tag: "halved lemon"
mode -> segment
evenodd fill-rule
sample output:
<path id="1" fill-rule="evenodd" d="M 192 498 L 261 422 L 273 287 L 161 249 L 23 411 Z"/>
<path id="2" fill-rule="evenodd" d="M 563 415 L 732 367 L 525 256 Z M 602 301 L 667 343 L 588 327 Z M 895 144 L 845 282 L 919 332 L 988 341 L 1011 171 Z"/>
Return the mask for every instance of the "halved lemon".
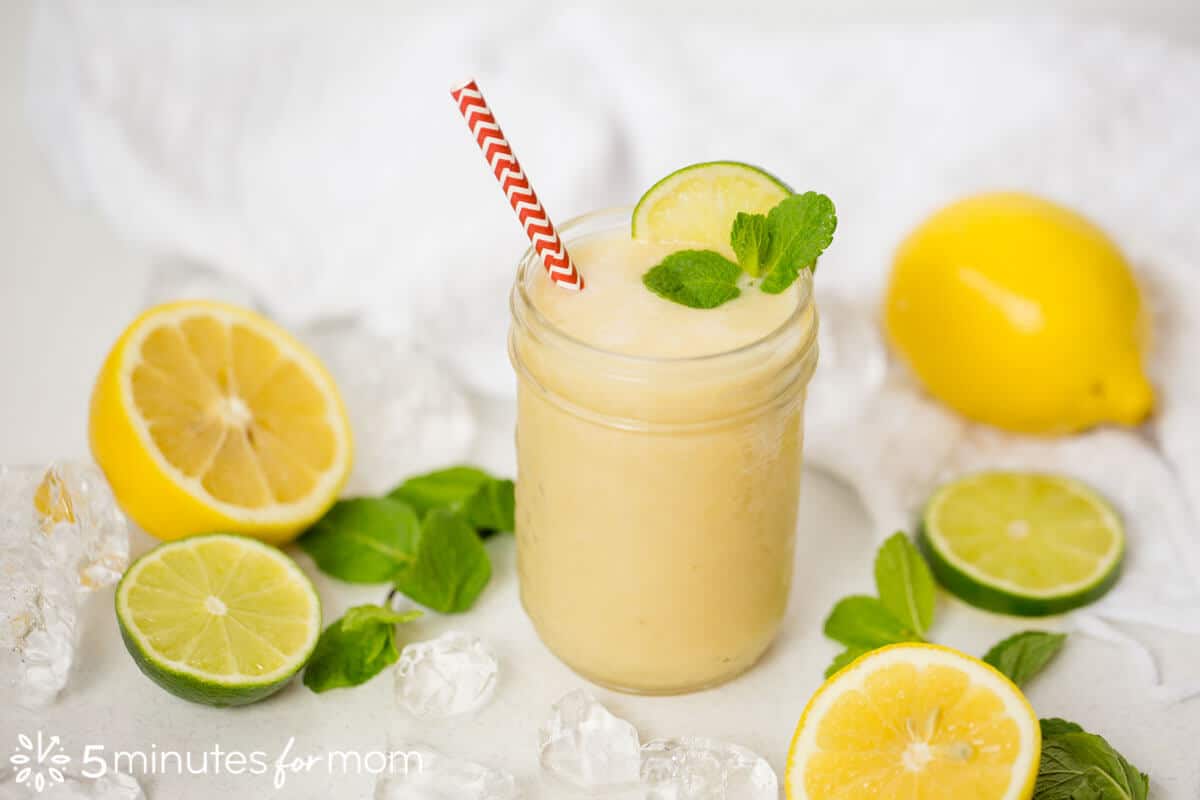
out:
<path id="1" fill-rule="evenodd" d="M 315 357 L 277 324 L 237 306 L 207 301 L 186 301 L 159 306 L 146 311 L 125 330 L 106 359 L 93 393 L 90 418 L 90 446 L 124 510 L 145 530 L 163 540 L 216 531 L 242 533 L 275 543 L 287 542 L 325 512 L 346 480 L 351 462 L 351 435 L 343 404 L 333 380 Z"/>
<path id="2" fill-rule="evenodd" d="M 273 547 L 245 537 L 217 534 L 197 536 L 159 546 L 133 564 L 119 583 L 115 599 L 118 622 L 125 644 L 141 671 L 171 693 L 190 701 L 219 706 L 242 705 L 260 700 L 279 690 L 302 668 L 311 655 L 321 632 L 321 607 L 311 582 L 291 559 Z"/>
<path id="3" fill-rule="evenodd" d="M 801 718 L 789 752 L 786 776 L 787 800 L 876 800 L 881 797 L 910 800 L 1027 800 L 1032 796 L 1040 761 L 1041 736 L 1037 717 L 1022 692 L 1007 678 L 986 663 L 946 647 L 920 643 L 895 644 L 866 654 L 830 678 L 811 698 Z"/>
<path id="4" fill-rule="evenodd" d="M 651 241 L 699 244 L 725 251 L 730 250 L 730 235 L 733 221 L 738 212 L 765 213 L 794 192 L 784 182 L 759 167 L 735 161 L 715 161 L 695 164 L 679 169 L 663 178 L 646 191 L 635 207 L 632 218 L 632 238 Z"/>
<path id="5" fill-rule="evenodd" d="M 939 583 L 968 603 L 991 611 L 1026 616 L 1040 616 L 1061 613 L 1097 600 L 1113 587 L 1119 575 L 1125 549 L 1125 535 L 1119 515 L 1101 496 L 1079 481 L 1058 475 L 1024 472 L 991 471 L 967 476 L 941 487 L 926 506 L 917 538 Z"/>

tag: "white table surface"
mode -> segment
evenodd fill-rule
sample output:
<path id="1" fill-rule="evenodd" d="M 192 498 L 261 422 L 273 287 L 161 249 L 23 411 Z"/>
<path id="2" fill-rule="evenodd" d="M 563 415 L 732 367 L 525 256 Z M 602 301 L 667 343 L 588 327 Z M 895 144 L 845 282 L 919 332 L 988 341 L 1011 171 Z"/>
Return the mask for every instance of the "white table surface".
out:
<path id="1" fill-rule="evenodd" d="M 77 764 L 86 746 L 101 746 L 109 759 L 115 750 L 202 752 L 263 751 L 273 760 L 294 736 L 294 755 L 320 755 L 332 750 L 368 752 L 385 748 L 389 730 L 516 773 L 528 798 L 562 797 L 567 793 L 537 784 L 536 729 L 554 700 L 583 683 L 542 648 L 518 605 L 511 536 L 490 543 L 496 575 L 474 611 L 454 619 L 431 618 L 419 624 L 422 638 L 452 627 L 474 631 L 490 641 L 502 658 L 501 680 L 494 701 L 470 722 L 417 726 L 393 704 L 390 672 L 361 688 L 314 695 L 297 683 L 265 703 L 239 710 L 216 710 L 186 703 L 163 692 L 138 673 L 117 636 L 110 589 L 94 595 L 85 612 L 86 629 L 72 683 L 56 705 L 36 712 L 0 707 L 0 758 L 6 758 L 18 732 L 56 734 Z M 0 419 L 0 462 L 21 463 L 86 456 L 85 407 L 95 373 L 108 346 L 137 309 L 150 262 L 147 256 L 115 240 L 99 219 L 73 206 L 58 192 L 25 131 L 21 103 L 25 2 L 6 2 L 0 6 L 0 364 L 3 404 Z M 795 721 L 836 649 L 820 635 L 820 623 L 833 602 L 846 593 L 870 590 L 870 557 L 877 537 L 852 492 L 816 471 L 808 471 L 802 505 L 795 591 L 784 632 L 763 663 L 745 677 L 717 690 L 676 698 L 639 698 L 596 692 L 615 712 L 633 721 L 646 737 L 708 734 L 743 744 L 766 756 L 780 772 Z M 1165 707 L 1151 701 L 1126 654 L 1110 645 L 1074 636 L 1055 665 L 1028 689 L 1039 713 L 1070 718 L 1103 735 L 1152 778 L 1153 797 L 1183 800 L 1200 797 L 1200 701 Z M 369 774 L 330 775 L 320 764 L 310 773 L 289 775 L 284 789 L 274 792 L 270 775 L 145 776 L 143 784 L 152 800 L 209 800 L 213 798 L 368 798 L 374 782 Z M 942 596 L 933 639 L 975 653 L 1028 624 L 978 612 Z M 475 460 L 494 469 L 512 470 L 510 405 L 481 403 L 483 423 Z M 1192 675 L 1200 662 L 1200 639 L 1139 630 L 1159 658 L 1168 679 Z M 319 574 L 303 555 L 300 562 L 315 577 L 330 620 L 349 605 L 377 600 L 381 590 L 346 587 Z M 153 545 L 149 537 L 136 534 L 135 554 Z"/>

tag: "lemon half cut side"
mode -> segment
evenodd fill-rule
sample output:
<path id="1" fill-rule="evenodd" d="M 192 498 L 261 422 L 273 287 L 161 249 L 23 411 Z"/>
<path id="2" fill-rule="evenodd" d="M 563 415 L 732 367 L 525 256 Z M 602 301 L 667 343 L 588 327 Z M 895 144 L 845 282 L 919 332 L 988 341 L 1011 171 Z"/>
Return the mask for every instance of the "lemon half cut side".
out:
<path id="1" fill-rule="evenodd" d="M 217 531 L 247 534 L 274 543 L 288 541 L 323 514 L 335 500 L 348 475 L 352 449 L 350 429 L 337 387 L 317 358 L 277 324 L 239 306 L 207 301 L 184 301 L 148 309 L 126 329 L 106 359 L 93 394 L 90 421 L 91 448 L 125 511 L 144 529 L 163 540 Z"/>
<path id="2" fill-rule="evenodd" d="M 911 800 L 1027 800 L 1032 796 L 1040 761 L 1041 736 L 1038 719 L 1023 694 L 1009 679 L 984 662 L 943 646 L 907 642 L 869 652 L 830 678 L 813 696 L 803 714 L 789 752 L 786 776 L 787 800 L 875 800 L 881 797 Z"/>

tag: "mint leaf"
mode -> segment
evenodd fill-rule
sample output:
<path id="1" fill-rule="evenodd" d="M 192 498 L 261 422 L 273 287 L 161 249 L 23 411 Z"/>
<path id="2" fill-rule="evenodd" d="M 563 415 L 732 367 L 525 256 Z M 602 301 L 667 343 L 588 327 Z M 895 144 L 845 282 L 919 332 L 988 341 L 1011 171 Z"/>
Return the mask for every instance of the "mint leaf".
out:
<path id="1" fill-rule="evenodd" d="M 463 512 L 469 522 L 480 535 L 487 536 L 497 532 L 511 532 L 515 530 L 515 483 L 510 480 L 490 480 L 484 484 L 466 501 Z"/>
<path id="2" fill-rule="evenodd" d="M 377 623 L 392 625 L 402 624 L 416 619 L 424 615 L 420 610 L 397 611 L 385 606 L 373 605 L 362 605 L 350 608 L 341 619 L 343 630 L 350 632 L 364 630 Z"/>
<path id="3" fill-rule="evenodd" d="M 878 552 L 875 561 L 875 574 L 879 598 L 862 595 L 853 595 L 842 599 L 834 607 L 824 623 L 824 635 L 846 646 L 846 650 L 837 656 L 824 673 L 827 678 L 862 654 L 882 646 L 907 641 L 923 641 L 923 635 L 933 621 L 935 590 L 932 577 L 926 564 L 904 533 L 900 532 L 887 539 Z"/>
<path id="4" fill-rule="evenodd" d="M 1066 639 L 1066 635 L 1036 631 L 1025 631 L 1006 638 L 994 646 L 983 656 L 983 660 L 1007 676 L 1018 686 L 1022 686 L 1029 680 L 1042 671 L 1061 649 Z"/>
<path id="5" fill-rule="evenodd" d="M 906 535 L 902 532 L 898 532 L 886 540 L 878 552 L 874 568 L 876 584 L 880 602 L 894 617 L 919 636 L 924 636 L 932 623 L 936 597 L 936 585 L 927 563 Z"/>
<path id="6" fill-rule="evenodd" d="M 878 599 L 863 595 L 855 595 L 844 598 L 837 603 L 824 624 L 824 632 L 826 636 L 847 646 L 870 650 L 889 644 L 908 641 L 919 641 L 920 637 L 912 630 L 896 619 Z"/>
<path id="7" fill-rule="evenodd" d="M 406 502 L 421 516 L 436 508 L 457 508 L 462 506 L 472 495 L 493 478 L 489 473 L 477 468 L 466 466 L 455 466 L 410 478 L 391 491 L 388 497 Z"/>
<path id="8" fill-rule="evenodd" d="M 752 277 L 758 277 L 761 273 L 761 268 L 767 257 L 769 240 L 767 215 L 739 212 L 734 219 L 731 231 L 731 246 L 737 258 L 738 263 L 742 270 Z"/>
<path id="9" fill-rule="evenodd" d="M 356 498 L 338 502 L 298 540 L 299 546 L 312 557 L 321 570 L 342 580 L 353 583 L 381 583 L 391 581 L 396 572 L 413 561 L 419 529 L 419 522 L 415 513 L 407 504 L 388 498 Z"/>
<path id="10" fill-rule="evenodd" d="M 486 549 L 473 528 L 461 514 L 437 507 L 428 513 L 422 523 L 414 560 L 399 571 L 392 579 L 395 587 L 418 603 L 442 613 L 454 613 L 469 610 L 491 577 L 491 567 Z"/>
<path id="11" fill-rule="evenodd" d="M 1149 790 L 1148 776 L 1135 768 L 1101 736 L 1081 731 L 1058 732 L 1043 742 L 1040 766 L 1032 800 L 1146 800 Z"/>
<path id="12" fill-rule="evenodd" d="M 511 531 L 515 529 L 514 512 L 514 485 L 512 481 L 499 479 L 480 469 L 467 466 L 457 466 L 410 478 L 393 490 L 388 497 L 406 502 L 422 517 L 435 508 L 463 509 L 469 522 L 483 535 L 498 531 Z"/>
<path id="13" fill-rule="evenodd" d="M 302 683 L 317 694 L 332 689 L 362 684 L 396 661 L 399 655 L 395 638 L 395 626 L 421 616 L 421 611 L 397 612 L 381 606 L 364 605 L 352 608 L 342 617 L 324 630 L 305 669 Z"/>
<path id="14" fill-rule="evenodd" d="M 669 255 L 643 275 L 643 282 L 646 287 L 663 298 L 689 307 L 706 309 L 716 307 L 739 296 L 741 290 L 736 286 L 742 270 L 738 266 L 717 252 L 709 250 L 682 250 Z"/>
<path id="15" fill-rule="evenodd" d="M 763 270 L 762 291 L 773 294 L 781 293 L 796 280 L 801 269 L 814 269 L 818 257 L 831 243 L 837 224 L 836 211 L 833 202 L 826 196 L 812 191 L 787 197 L 767 214 L 769 244 Z"/>
<path id="16" fill-rule="evenodd" d="M 1038 720 L 1044 740 L 1063 733 L 1083 732 L 1083 728 L 1077 724 L 1060 718 L 1046 718 Z"/>
<path id="17" fill-rule="evenodd" d="M 824 677 L 827 679 L 851 663 L 859 657 L 869 651 L 868 649 L 851 646 L 835 657 L 829 666 L 825 669 Z"/>

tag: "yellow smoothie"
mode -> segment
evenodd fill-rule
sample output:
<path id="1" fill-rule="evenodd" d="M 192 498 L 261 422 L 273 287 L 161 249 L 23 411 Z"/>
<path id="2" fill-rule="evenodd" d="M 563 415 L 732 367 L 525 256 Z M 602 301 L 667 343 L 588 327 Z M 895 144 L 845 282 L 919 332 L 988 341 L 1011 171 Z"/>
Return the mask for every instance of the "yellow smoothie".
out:
<path id="1" fill-rule="evenodd" d="M 715 309 L 693 309 L 664 300 L 643 287 L 642 274 L 683 245 L 639 242 L 630 238 L 628 212 L 603 212 L 563 225 L 562 233 L 588 287 L 576 295 L 550 283 L 536 259 L 527 253 L 514 288 L 510 351 L 519 378 L 517 442 L 517 537 L 521 600 L 542 639 L 565 663 L 591 680 L 619 689 L 647 693 L 685 692 L 725 681 L 750 667 L 770 645 L 782 620 L 790 587 L 799 490 L 805 389 L 816 361 L 816 317 L 807 273 L 781 295 L 767 295 L 744 279 L 741 296 Z"/>

